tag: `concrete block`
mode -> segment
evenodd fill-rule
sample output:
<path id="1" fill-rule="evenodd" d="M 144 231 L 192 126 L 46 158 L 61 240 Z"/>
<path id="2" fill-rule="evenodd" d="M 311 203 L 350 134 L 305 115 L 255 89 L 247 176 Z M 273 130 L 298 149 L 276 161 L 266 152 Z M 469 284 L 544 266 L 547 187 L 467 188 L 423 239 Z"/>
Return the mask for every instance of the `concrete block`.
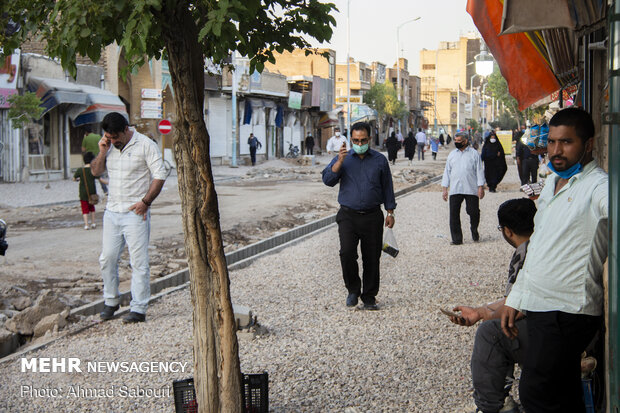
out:
<path id="1" fill-rule="evenodd" d="M 246 306 L 235 304 L 233 304 L 233 309 L 234 315 L 237 325 L 237 329 L 241 329 L 249 327 L 253 324 L 253 316 L 252 312 L 250 308 Z"/>

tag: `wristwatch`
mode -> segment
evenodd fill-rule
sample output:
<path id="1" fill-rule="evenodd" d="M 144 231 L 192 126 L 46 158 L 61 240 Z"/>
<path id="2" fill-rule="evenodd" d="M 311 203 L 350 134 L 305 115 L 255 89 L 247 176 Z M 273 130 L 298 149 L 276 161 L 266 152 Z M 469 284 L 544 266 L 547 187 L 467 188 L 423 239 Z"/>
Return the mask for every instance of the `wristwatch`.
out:
<path id="1" fill-rule="evenodd" d="M 389 212 L 388 211 L 387 216 L 395 217 L 395 214 L 393 212 Z"/>

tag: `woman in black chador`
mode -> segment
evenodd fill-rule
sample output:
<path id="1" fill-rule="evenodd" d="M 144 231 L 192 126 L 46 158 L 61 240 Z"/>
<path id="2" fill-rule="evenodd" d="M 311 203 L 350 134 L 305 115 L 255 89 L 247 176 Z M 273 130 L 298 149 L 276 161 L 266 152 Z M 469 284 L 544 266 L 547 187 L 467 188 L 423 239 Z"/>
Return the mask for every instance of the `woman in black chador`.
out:
<path id="1" fill-rule="evenodd" d="M 396 137 L 395 132 L 392 132 L 390 136 L 386 141 L 386 146 L 388 154 L 388 161 L 392 162 L 393 166 L 395 163 L 395 161 L 397 157 L 397 153 L 400 148 L 401 144 L 400 143 Z"/>
<path id="2" fill-rule="evenodd" d="M 407 138 L 405 138 L 403 144 L 404 144 L 405 156 L 409 161 L 409 165 L 413 164 L 412 163 L 412 160 L 415 154 L 415 150 L 417 145 L 417 141 L 412 131 L 409 131 Z"/>
<path id="3" fill-rule="evenodd" d="M 507 170 L 504 150 L 494 131 L 485 133 L 485 142 L 481 154 L 481 158 L 484 163 L 484 170 L 486 182 L 490 192 L 496 192 L 496 188 L 503 178 Z"/>

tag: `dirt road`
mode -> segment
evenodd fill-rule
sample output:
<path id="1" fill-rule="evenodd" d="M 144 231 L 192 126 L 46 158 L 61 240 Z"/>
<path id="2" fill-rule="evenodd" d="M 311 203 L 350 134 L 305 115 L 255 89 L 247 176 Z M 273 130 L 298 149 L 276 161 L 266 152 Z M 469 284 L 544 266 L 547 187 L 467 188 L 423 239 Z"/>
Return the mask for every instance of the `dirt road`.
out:
<path id="1" fill-rule="evenodd" d="M 0 258 L 0 298 L 7 293 L 8 287 L 17 285 L 35 294 L 43 288 L 53 288 L 84 302 L 100 297 L 101 284 L 98 261 L 101 243 L 101 224 L 103 205 L 97 205 L 97 229 L 84 231 L 79 204 L 47 207 L 26 207 L 0 210 L 0 215 L 9 225 L 8 237 L 9 247 L 6 258 Z M 254 168 L 243 168 L 216 183 L 225 248 L 227 252 L 285 230 L 336 212 L 338 188 L 327 187 L 321 182 L 320 172 L 330 158 L 322 157 L 317 165 L 302 166 L 294 160 L 290 161 L 278 160 L 266 162 Z M 180 204 L 176 177 L 172 176 L 167 181 L 161 194 L 152 207 L 152 226 L 150 252 L 152 277 L 157 278 L 186 266 Z M 440 151 L 437 161 L 416 162 L 410 167 L 402 157 L 392 169 L 395 188 L 400 189 L 442 173 L 448 150 Z M 125 252 L 121 264 L 121 290 L 127 290 L 130 276 L 128 257 Z"/>

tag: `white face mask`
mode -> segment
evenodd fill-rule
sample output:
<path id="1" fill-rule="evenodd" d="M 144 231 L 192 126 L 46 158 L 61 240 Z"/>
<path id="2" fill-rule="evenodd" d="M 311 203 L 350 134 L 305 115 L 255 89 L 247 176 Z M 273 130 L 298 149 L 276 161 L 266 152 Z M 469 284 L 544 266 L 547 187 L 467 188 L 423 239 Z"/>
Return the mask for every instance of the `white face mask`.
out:
<path id="1" fill-rule="evenodd" d="M 335 136 L 339 137 L 340 136 L 340 132 L 335 132 Z"/>
<path id="2" fill-rule="evenodd" d="M 497 140 L 493 138 L 491 138 L 490 141 L 491 143 L 495 143 Z"/>

